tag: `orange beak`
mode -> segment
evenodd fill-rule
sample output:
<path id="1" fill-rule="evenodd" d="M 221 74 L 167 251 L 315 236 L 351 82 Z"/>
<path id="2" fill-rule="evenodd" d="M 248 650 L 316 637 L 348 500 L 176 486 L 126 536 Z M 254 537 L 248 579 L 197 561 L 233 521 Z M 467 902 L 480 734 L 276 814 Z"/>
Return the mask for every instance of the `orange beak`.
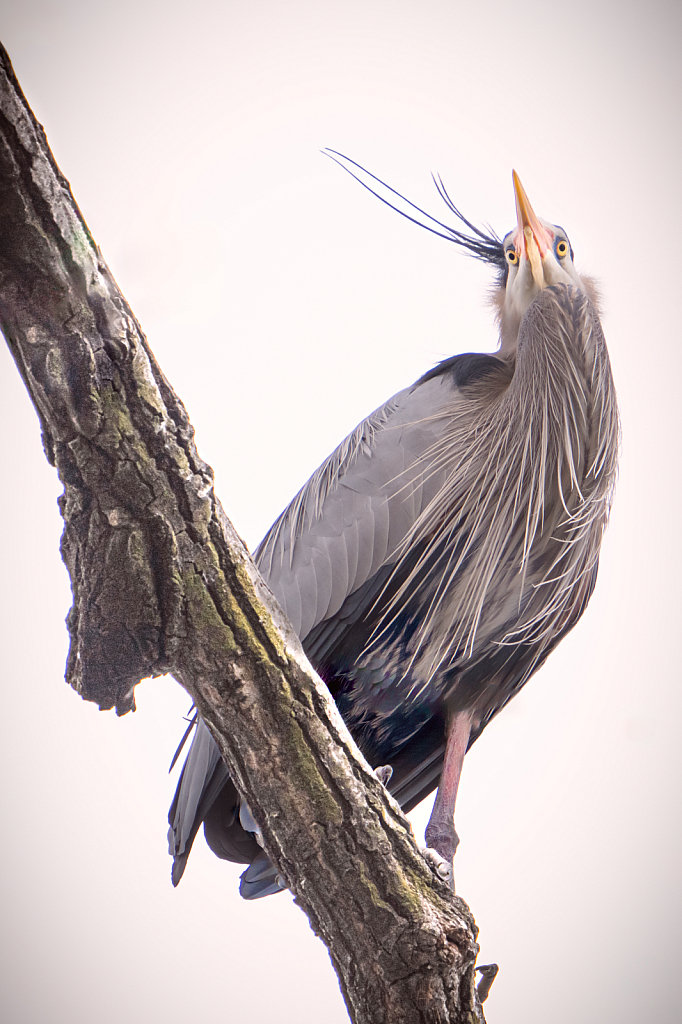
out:
<path id="1" fill-rule="evenodd" d="M 533 278 L 541 289 L 544 284 L 544 275 L 542 267 L 542 260 L 552 245 L 552 235 L 541 223 L 533 210 L 526 193 L 515 170 L 512 173 L 515 195 L 518 227 L 515 239 L 516 249 L 525 256 L 530 264 Z"/>

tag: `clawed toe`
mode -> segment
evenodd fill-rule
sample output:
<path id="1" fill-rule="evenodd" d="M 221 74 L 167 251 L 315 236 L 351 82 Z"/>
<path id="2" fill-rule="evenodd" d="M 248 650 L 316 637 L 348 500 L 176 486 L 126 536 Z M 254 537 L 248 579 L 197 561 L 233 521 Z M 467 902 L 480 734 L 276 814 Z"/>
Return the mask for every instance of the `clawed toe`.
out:
<path id="1" fill-rule="evenodd" d="M 391 778 L 393 773 L 393 769 L 391 765 L 385 765 L 376 768 L 374 772 L 376 776 L 382 784 L 386 787 Z"/>
<path id="2" fill-rule="evenodd" d="M 433 871 L 440 880 L 445 882 L 454 892 L 454 874 L 452 861 L 445 859 L 436 849 L 427 846 L 421 849 L 422 855 Z"/>

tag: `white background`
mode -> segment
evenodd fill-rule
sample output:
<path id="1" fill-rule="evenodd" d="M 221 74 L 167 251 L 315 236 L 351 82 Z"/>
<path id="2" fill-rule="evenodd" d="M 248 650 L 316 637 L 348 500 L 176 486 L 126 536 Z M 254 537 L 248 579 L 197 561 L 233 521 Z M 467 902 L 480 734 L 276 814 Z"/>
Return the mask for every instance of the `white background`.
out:
<path id="1" fill-rule="evenodd" d="M 680 562 L 680 8 L 675 2 L 565 4 L 400 0 L 64 3 L 6 0 L 0 18 L 2 41 L 95 237 L 196 427 L 199 451 L 216 470 L 216 490 L 239 531 L 251 547 L 308 476 L 359 419 L 446 354 L 495 347 L 493 319 L 485 301 L 491 270 L 388 211 L 318 151 L 328 145 L 350 154 L 436 215 L 446 217 L 428 175 L 440 170 L 451 195 L 469 217 L 506 233 L 514 221 L 511 167 L 517 168 L 538 214 L 567 228 L 581 269 L 598 276 L 623 423 L 621 475 L 596 593 L 581 624 L 467 756 L 458 808 L 457 883 L 481 927 L 481 959 L 502 967 L 486 1008 L 490 1024 L 677 1023 L 680 1018 Z M 144 683 L 137 689 L 139 711 L 120 720 L 85 704 L 63 684 L 69 585 L 59 554 L 58 480 L 41 453 L 37 420 L 5 348 L 0 351 L 2 610 L 0 1017 L 7 1024 L 182 1024 L 188 1021 L 339 1023 L 347 1017 L 327 955 L 288 894 L 245 905 L 237 895 L 238 868 L 213 859 L 200 836 L 178 891 L 170 886 L 164 817 L 176 782 L 165 774 L 190 701 L 171 679 Z M 428 806 L 412 817 L 423 830 Z"/>

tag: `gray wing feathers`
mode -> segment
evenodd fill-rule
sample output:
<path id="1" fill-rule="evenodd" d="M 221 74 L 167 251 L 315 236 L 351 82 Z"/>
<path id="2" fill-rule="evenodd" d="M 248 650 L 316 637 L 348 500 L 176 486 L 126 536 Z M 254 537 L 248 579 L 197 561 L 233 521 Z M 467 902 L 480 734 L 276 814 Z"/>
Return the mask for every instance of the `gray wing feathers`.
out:
<path id="1" fill-rule="evenodd" d="M 181 856 L 191 844 L 196 833 L 195 823 L 200 803 L 219 765 L 224 768 L 224 779 L 213 781 L 222 783 L 227 776 L 227 770 L 224 765 L 219 750 L 203 720 L 199 719 L 190 749 L 186 759 L 172 812 L 168 836 L 170 853 L 176 857 Z"/>
<path id="2" fill-rule="evenodd" d="M 308 605 L 300 603 L 300 624 L 295 622 L 294 627 L 299 636 L 305 636 L 313 626 L 316 619 L 318 604 L 318 593 L 317 578 L 312 560 L 302 565 L 297 580 L 299 593 L 304 592 L 308 598 Z"/>
<path id="3" fill-rule="evenodd" d="M 451 378 L 438 377 L 399 393 L 364 421 L 323 464 L 274 525 L 256 552 L 256 561 L 263 576 L 302 640 L 318 623 L 337 614 L 347 597 L 392 559 L 442 481 L 442 474 L 426 470 L 427 454 L 441 438 L 449 420 L 457 390 Z"/>

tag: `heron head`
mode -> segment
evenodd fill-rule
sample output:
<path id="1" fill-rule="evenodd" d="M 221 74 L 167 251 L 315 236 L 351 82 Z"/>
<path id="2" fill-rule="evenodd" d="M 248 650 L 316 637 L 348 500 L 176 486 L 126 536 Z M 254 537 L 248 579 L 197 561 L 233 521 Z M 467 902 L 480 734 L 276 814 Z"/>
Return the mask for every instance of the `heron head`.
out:
<path id="1" fill-rule="evenodd" d="M 326 154 L 384 203 L 410 221 L 457 245 L 470 255 L 496 269 L 496 284 L 491 293 L 491 300 L 496 310 L 500 331 L 500 357 L 511 360 L 516 356 L 520 324 L 525 312 L 542 289 L 560 283 L 571 284 L 581 289 L 598 309 L 598 291 L 591 278 L 579 275 L 573 264 L 573 251 L 565 231 L 559 226 L 541 220 L 534 212 L 517 174 L 513 172 L 517 217 L 517 226 L 502 239 L 490 228 L 480 228 L 466 218 L 451 199 L 439 175 L 433 178 L 441 198 L 457 220 L 457 226 L 448 225 L 429 214 L 359 164 L 335 150 L 324 150 Z"/>
<path id="2" fill-rule="evenodd" d="M 499 310 L 501 345 L 501 355 L 508 356 L 515 354 L 521 319 L 532 302 L 543 288 L 561 283 L 570 284 L 587 293 L 591 299 L 596 299 L 596 293 L 592 282 L 578 274 L 573 262 L 573 251 L 565 231 L 561 227 L 542 220 L 535 213 L 517 174 L 512 171 L 518 225 L 504 237 L 503 246 L 506 270 L 501 288 L 496 298 Z"/>

